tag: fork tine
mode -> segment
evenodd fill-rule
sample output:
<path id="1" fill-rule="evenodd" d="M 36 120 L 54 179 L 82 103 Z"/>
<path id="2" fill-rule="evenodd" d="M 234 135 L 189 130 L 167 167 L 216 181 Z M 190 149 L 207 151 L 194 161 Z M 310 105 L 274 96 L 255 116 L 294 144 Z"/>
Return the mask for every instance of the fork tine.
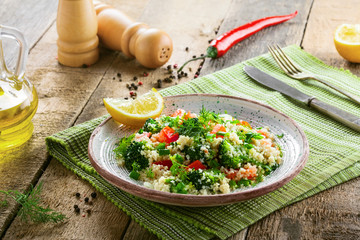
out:
<path id="1" fill-rule="evenodd" d="M 270 53 L 273 57 L 281 69 L 287 74 L 291 74 L 290 68 L 289 70 L 288 68 L 283 62 L 277 54 L 272 46 L 268 45 L 268 49 Z"/>
<path id="2" fill-rule="evenodd" d="M 288 57 L 287 56 L 284 52 L 279 46 L 277 43 L 276 46 L 277 49 L 286 60 L 289 65 L 295 70 L 295 74 L 297 71 L 298 73 L 303 72 L 297 67 L 296 67 L 295 63 Z"/>
<path id="3" fill-rule="evenodd" d="M 289 69 L 289 74 L 296 74 L 297 72 L 288 61 L 285 54 L 281 51 L 280 51 L 278 47 L 274 45 L 273 48 L 274 51 L 277 55 L 279 59 L 282 63 L 284 65 Z"/>

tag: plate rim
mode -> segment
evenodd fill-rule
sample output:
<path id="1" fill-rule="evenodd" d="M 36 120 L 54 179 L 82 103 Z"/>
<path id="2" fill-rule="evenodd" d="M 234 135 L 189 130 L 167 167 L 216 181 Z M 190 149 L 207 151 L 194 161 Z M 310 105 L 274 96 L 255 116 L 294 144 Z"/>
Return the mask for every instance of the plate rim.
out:
<path id="1" fill-rule="evenodd" d="M 257 101 L 241 97 L 218 94 L 198 93 L 194 93 L 192 94 L 183 94 L 168 96 L 164 97 L 164 100 L 173 98 L 184 97 L 197 97 L 202 96 L 207 97 L 228 98 L 253 103 L 264 107 L 281 115 L 289 121 L 295 126 L 299 133 L 304 146 L 304 150 L 299 163 L 294 170 L 290 172 L 278 181 L 259 188 L 249 188 L 241 191 L 223 194 L 209 195 L 202 195 L 182 194 L 165 192 L 148 188 L 134 184 L 123 179 L 117 175 L 111 173 L 98 164 L 91 146 L 95 137 L 106 123 L 112 119 L 111 116 L 100 123 L 93 132 L 90 137 L 88 147 L 88 155 L 91 163 L 99 175 L 109 182 L 113 185 L 128 193 L 140 198 L 156 202 L 170 205 L 194 207 L 202 207 L 226 205 L 251 199 L 262 196 L 283 186 L 294 178 L 304 168 L 309 156 L 309 144 L 305 134 L 301 127 L 291 118 L 277 109 Z"/>

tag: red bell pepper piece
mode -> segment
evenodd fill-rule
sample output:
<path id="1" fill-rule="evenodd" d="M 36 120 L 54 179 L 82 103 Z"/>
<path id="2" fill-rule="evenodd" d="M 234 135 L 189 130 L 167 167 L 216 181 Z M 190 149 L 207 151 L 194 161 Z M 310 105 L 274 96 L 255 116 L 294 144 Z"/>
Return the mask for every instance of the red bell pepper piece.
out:
<path id="1" fill-rule="evenodd" d="M 252 129 L 251 125 L 246 121 L 240 120 L 240 123 L 237 125 L 241 125 L 250 128 L 248 129 Z"/>
<path id="2" fill-rule="evenodd" d="M 186 169 L 192 169 L 194 168 L 195 170 L 202 169 L 206 169 L 206 166 L 202 164 L 200 160 L 197 160 L 191 163 L 191 164 L 186 167 Z"/>
<path id="3" fill-rule="evenodd" d="M 179 137 L 179 134 L 174 132 L 176 131 L 175 130 L 168 126 L 165 126 L 160 132 L 158 136 L 159 143 L 160 142 L 162 142 L 169 143 L 177 141 Z"/>
<path id="4" fill-rule="evenodd" d="M 162 160 L 160 161 L 153 162 L 153 164 L 158 165 L 167 166 L 169 170 L 172 166 L 172 161 L 170 160 Z"/>
<path id="5" fill-rule="evenodd" d="M 171 116 L 172 117 L 180 116 L 181 117 L 185 114 L 185 110 L 181 109 L 177 109 Z"/>
<path id="6" fill-rule="evenodd" d="M 226 132 L 226 128 L 221 124 L 216 124 L 210 133 L 213 134 L 214 134 L 220 131 L 222 132 Z M 222 138 L 224 137 L 220 135 L 216 135 L 216 137 L 220 137 Z"/>

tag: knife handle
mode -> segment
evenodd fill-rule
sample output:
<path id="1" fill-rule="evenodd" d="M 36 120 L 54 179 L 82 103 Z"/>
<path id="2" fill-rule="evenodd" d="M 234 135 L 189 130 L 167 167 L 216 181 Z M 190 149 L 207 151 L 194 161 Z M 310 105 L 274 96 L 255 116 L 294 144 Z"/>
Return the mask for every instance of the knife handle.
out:
<path id="1" fill-rule="evenodd" d="M 360 117 L 354 115 L 338 108 L 323 102 L 315 98 L 311 98 L 308 104 L 308 105 L 313 108 L 324 114 L 325 114 L 340 122 L 353 129 L 357 131 L 360 131 Z"/>

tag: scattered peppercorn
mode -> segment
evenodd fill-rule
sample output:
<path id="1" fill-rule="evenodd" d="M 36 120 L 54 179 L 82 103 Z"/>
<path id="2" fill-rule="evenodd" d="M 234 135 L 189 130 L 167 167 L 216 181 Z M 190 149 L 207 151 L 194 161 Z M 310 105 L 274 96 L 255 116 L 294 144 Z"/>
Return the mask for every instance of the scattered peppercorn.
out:
<path id="1" fill-rule="evenodd" d="M 122 82 L 122 79 L 120 77 L 119 82 Z"/>
<path id="2" fill-rule="evenodd" d="M 77 192 L 75 195 L 77 196 L 75 197 L 80 197 L 80 193 Z"/>
<path id="3" fill-rule="evenodd" d="M 92 195 L 91 196 L 92 198 L 96 198 L 97 195 L 96 192 L 94 192 L 90 194 Z"/>
<path id="4" fill-rule="evenodd" d="M 91 209 L 87 209 L 86 211 L 88 214 L 89 216 L 91 213 Z"/>
<path id="5" fill-rule="evenodd" d="M 162 87 L 162 81 L 163 80 L 159 79 L 157 81 L 157 87 L 160 88 Z"/>
<path id="6" fill-rule="evenodd" d="M 170 65 L 168 65 L 167 68 L 169 70 L 173 67 Z"/>
<path id="7" fill-rule="evenodd" d="M 139 87 L 135 85 L 134 87 L 133 85 L 134 90 L 137 90 L 138 88 Z"/>
<path id="8" fill-rule="evenodd" d="M 207 43 L 211 43 L 213 40 L 213 39 L 211 39 L 207 41 L 209 42 Z"/>
<path id="9" fill-rule="evenodd" d="M 138 79 L 135 75 L 133 78 L 134 82 L 135 81 Z"/>
<path id="10" fill-rule="evenodd" d="M 113 77 L 113 80 L 115 80 L 115 77 Z"/>
<path id="11" fill-rule="evenodd" d="M 143 76 L 147 77 L 148 75 L 149 77 L 149 73 L 145 72 L 144 71 Z"/>
<path id="12" fill-rule="evenodd" d="M 129 83 L 127 83 L 126 86 L 130 91 L 131 87 Z"/>
<path id="13" fill-rule="evenodd" d="M 140 81 L 138 83 L 139 86 L 143 85 L 143 83 L 144 82 Z"/>
<path id="14" fill-rule="evenodd" d="M 135 92 L 131 91 L 129 92 L 130 96 L 133 96 L 135 94 L 133 93 Z"/>
<path id="15" fill-rule="evenodd" d="M 179 79 L 183 76 L 180 74 L 177 75 L 178 79 Z"/>
<path id="16" fill-rule="evenodd" d="M 74 206 L 74 210 L 75 209 L 79 208 L 78 205 L 75 204 Z"/>
<path id="17" fill-rule="evenodd" d="M 187 47 L 186 46 L 185 51 L 188 51 L 190 49 Z"/>
<path id="18" fill-rule="evenodd" d="M 193 55 L 192 58 L 196 58 L 196 55 Z"/>
<path id="19" fill-rule="evenodd" d="M 87 215 L 83 214 L 82 217 L 85 217 Z"/>
<path id="20" fill-rule="evenodd" d="M 174 64 L 173 67 L 176 69 L 178 66 L 178 64 Z"/>
<path id="21" fill-rule="evenodd" d="M 187 77 L 188 75 L 188 73 L 184 73 L 184 76 Z"/>
<path id="22" fill-rule="evenodd" d="M 135 85 L 135 83 L 131 83 L 131 86 L 134 87 Z"/>
<path id="23" fill-rule="evenodd" d="M 74 209 L 76 213 L 80 213 L 80 208 L 76 208 Z"/>
<path id="24" fill-rule="evenodd" d="M 126 100 L 128 100 L 128 97 L 123 98 Z"/>
<path id="25" fill-rule="evenodd" d="M 120 77 L 121 77 L 121 73 L 117 73 L 117 76 Z"/>
<path id="26" fill-rule="evenodd" d="M 195 75 L 194 78 L 198 78 L 198 75 Z"/>
<path id="27" fill-rule="evenodd" d="M 86 196 L 84 200 L 86 203 L 89 202 L 89 198 L 87 197 Z"/>
<path id="28" fill-rule="evenodd" d="M 167 83 L 171 83 L 172 82 L 172 78 L 168 77 L 170 78 L 166 78 L 163 80 Z"/>

